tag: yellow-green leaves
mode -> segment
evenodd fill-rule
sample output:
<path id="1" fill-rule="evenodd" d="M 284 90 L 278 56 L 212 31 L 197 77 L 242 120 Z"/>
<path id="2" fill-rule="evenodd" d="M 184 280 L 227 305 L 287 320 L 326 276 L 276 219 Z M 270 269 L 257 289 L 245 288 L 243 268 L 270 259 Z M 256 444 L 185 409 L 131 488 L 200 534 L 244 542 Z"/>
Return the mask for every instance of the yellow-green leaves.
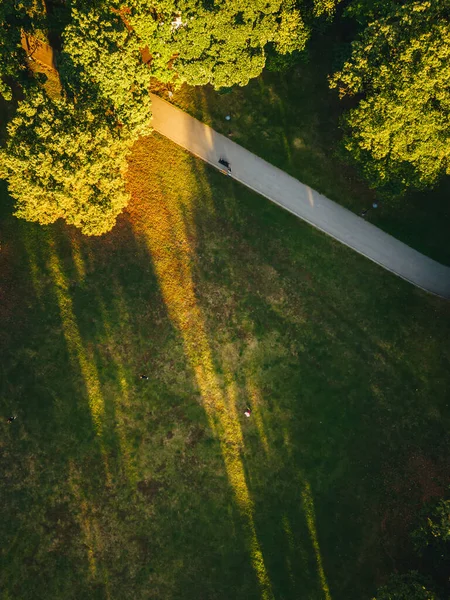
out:
<path id="1" fill-rule="evenodd" d="M 72 8 L 70 24 L 65 28 L 63 35 L 63 51 L 60 63 L 60 71 L 67 88 L 72 90 L 74 98 L 80 94 L 90 96 L 90 101 L 103 103 L 113 114 L 118 123 L 127 130 L 127 135 L 135 137 L 150 134 L 150 101 L 148 93 L 149 79 L 148 70 L 142 60 L 141 49 L 138 38 L 129 31 L 120 13 L 112 11 L 112 2 L 105 13 L 98 9 L 80 2 L 81 8 Z"/>
<path id="2" fill-rule="evenodd" d="M 352 44 L 352 54 L 341 71 L 333 76 L 330 86 L 338 88 L 340 96 L 364 93 L 363 98 L 357 107 L 349 112 L 346 118 L 349 131 L 345 141 L 346 148 L 360 164 L 373 186 L 395 195 L 401 193 L 409 187 L 421 188 L 433 185 L 443 174 L 450 173 L 450 25 L 441 13 L 447 0 L 433 3 L 426 1 L 410 2 L 371 22 L 357 41 Z"/>
<path id="3" fill-rule="evenodd" d="M 393 575 L 390 579 L 387 585 L 383 586 L 378 590 L 376 598 L 371 600 L 439 600 L 433 591 L 428 590 L 428 581 L 426 584 L 422 577 L 416 571 L 412 571 L 402 575 Z"/>
<path id="4" fill-rule="evenodd" d="M 131 141 L 120 137 L 109 122 L 85 108 L 82 112 L 66 101 L 52 101 L 41 91 L 31 90 L 19 105 L 16 116 L 8 126 L 8 137 L 6 147 L 0 151 L 0 158 L 10 193 L 16 200 L 16 215 L 27 220 L 47 224 L 61 218 L 81 229 L 86 235 L 100 235 L 113 228 L 117 216 L 127 204 L 128 198 L 122 175 L 126 168 L 126 158 Z"/>
<path id="5" fill-rule="evenodd" d="M 73 3 L 71 23 L 64 32 L 64 51 L 86 81 L 95 83 L 103 95 L 111 99 L 116 107 L 129 107 L 130 90 L 139 91 L 139 101 L 143 99 L 143 88 L 151 76 L 164 82 L 173 81 L 195 85 L 211 84 L 215 87 L 243 85 L 261 73 L 266 61 L 265 46 L 273 42 L 278 52 L 285 53 L 304 49 L 309 33 L 303 21 L 299 3 L 289 0 L 213 0 L 207 4 L 193 1 L 167 0 L 151 4 L 146 0 L 129 0 L 124 6 L 115 0 L 104 0 L 95 4 L 78 0 Z"/>

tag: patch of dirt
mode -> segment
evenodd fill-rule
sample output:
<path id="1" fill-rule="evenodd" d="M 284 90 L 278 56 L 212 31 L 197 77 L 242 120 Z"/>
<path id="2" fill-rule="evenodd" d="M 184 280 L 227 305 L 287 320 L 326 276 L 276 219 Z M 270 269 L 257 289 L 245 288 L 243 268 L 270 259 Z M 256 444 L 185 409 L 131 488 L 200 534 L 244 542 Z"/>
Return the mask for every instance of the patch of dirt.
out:
<path id="1" fill-rule="evenodd" d="M 196 446 L 204 437 L 205 435 L 205 430 L 201 427 L 202 426 L 196 425 L 190 430 L 186 443 L 186 445 L 191 448 Z"/>
<path id="2" fill-rule="evenodd" d="M 164 483 L 159 481 L 153 480 L 143 480 L 137 483 L 137 489 L 149 502 L 153 502 L 158 494 L 167 487 Z"/>
<path id="3" fill-rule="evenodd" d="M 70 511 L 69 505 L 65 503 L 62 503 L 48 508 L 45 514 L 45 522 L 44 526 L 45 530 L 53 535 L 52 550 L 68 544 L 72 538 L 79 535 L 79 528 Z"/>

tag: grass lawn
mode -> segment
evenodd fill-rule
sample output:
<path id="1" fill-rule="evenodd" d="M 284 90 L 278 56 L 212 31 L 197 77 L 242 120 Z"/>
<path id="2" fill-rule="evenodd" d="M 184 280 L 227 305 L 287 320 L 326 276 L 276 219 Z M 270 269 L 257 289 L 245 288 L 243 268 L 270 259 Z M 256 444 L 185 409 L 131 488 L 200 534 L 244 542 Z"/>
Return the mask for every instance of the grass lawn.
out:
<path id="1" fill-rule="evenodd" d="M 336 90 L 329 89 L 327 76 L 340 68 L 339 57 L 345 55 L 347 38 L 341 22 L 323 34 L 314 36 L 310 48 L 309 62 L 299 64 L 293 69 L 283 74 L 267 72 L 244 88 L 235 87 L 227 94 L 216 93 L 210 86 L 191 87 L 185 86 L 173 96 L 172 101 L 225 135 L 231 134 L 232 139 L 337 202 L 358 213 L 371 206 L 375 198 L 374 193 L 338 155 L 341 132 L 339 122 L 344 110 L 350 107 L 349 101 L 339 101 Z M 450 248 L 448 241 L 450 226 L 450 177 L 435 190 L 423 193 L 412 193 L 402 199 L 380 203 L 379 208 L 368 215 L 370 221 L 413 247 L 439 261 L 450 265 Z M 167 99 L 167 94 L 160 88 L 161 95 Z M 224 119 L 226 115 L 232 116 L 229 122 Z"/>
<path id="2" fill-rule="evenodd" d="M 369 599 L 390 572 L 412 566 L 408 534 L 423 503 L 442 494 L 449 483 L 449 432 L 450 304 L 419 291 L 206 166 L 166 140 L 155 135 L 136 144 L 130 164 L 129 183 L 133 198 L 128 210 L 111 234 L 95 240 L 61 225 L 42 227 L 13 219 L 6 197 L 2 202 L 0 269 L 2 371 L 0 397 L 3 419 L 0 445 L 2 517 L 0 524 L 2 600 L 127 600 Z M 242 414 L 247 405 L 253 410 L 249 420 Z M 4 422 L 10 413 L 18 416 L 13 424 Z"/>

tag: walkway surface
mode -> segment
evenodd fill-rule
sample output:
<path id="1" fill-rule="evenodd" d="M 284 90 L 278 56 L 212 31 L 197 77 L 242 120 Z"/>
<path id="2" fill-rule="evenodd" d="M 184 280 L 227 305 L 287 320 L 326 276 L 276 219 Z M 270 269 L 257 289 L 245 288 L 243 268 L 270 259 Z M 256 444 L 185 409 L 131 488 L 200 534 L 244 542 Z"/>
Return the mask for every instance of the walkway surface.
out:
<path id="1" fill-rule="evenodd" d="M 427 257 L 374 226 L 355 214 L 323 196 L 284 172 L 189 115 L 156 95 L 152 94 L 153 110 L 153 126 L 156 131 L 215 167 L 222 168 L 218 163 L 219 158 L 225 158 L 232 166 L 232 177 L 236 180 L 277 204 L 398 276 L 427 291 L 450 300 L 450 268 Z"/>

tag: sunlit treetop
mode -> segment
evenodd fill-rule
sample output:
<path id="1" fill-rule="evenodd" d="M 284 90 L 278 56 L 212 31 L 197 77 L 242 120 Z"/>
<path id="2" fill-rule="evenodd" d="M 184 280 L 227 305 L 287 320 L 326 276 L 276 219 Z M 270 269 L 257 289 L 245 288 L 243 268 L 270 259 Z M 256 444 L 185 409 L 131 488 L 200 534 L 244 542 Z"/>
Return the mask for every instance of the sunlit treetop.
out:
<path id="1" fill-rule="evenodd" d="M 26 55 L 21 45 L 21 32 L 31 33 L 40 27 L 42 11 L 40 0 L 0 0 L 0 94 L 7 100 L 11 100 L 12 96 L 11 85 L 12 81 L 22 81 L 26 70 L 25 61 Z"/>
<path id="2" fill-rule="evenodd" d="M 205 3 L 195 0 L 164 0 L 152 2 L 145 0 L 104 0 L 95 3 L 85 0 L 75 0 L 72 4 L 70 23 L 63 33 L 63 54 L 61 68 L 68 82 L 76 81 L 76 76 L 86 85 L 96 85 L 100 94 L 110 100 L 124 121 L 137 118 L 135 113 L 145 94 L 150 75 L 163 82 L 186 83 L 193 85 L 211 84 L 216 88 L 247 84 L 250 79 L 259 75 L 265 64 L 268 43 L 280 54 L 304 49 L 309 36 L 309 28 L 304 22 L 315 15 L 332 14 L 336 0 L 316 0 L 312 7 L 305 8 L 301 3 L 291 0 L 214 0 Z"/>
<path id="3" fill-rule="evenodd" d="M 130 0 L 128 20 L 143 46 L 148 48 L 150 55 L 149 66 L 153 75 L 162 80 L 178 79 L 194 85 L 209 83 L 217 87 L 245 84 L 260 73 L 265 63 L 265 46 L 272 42 L 278 51 L 282 53 L 304 48 L 309 34 L 301 13 L 292 0 L 216 0 L 206 3 L 187 1 L 176 2 L 172 0 L 158 3 L 153 11 L 145 0 Z"/>
<path id="4" fill-rule="evenodd" d="M 135 137 L 148 134 L 150 130 L 150 99 L 148 94 L 149 78 L 148 70 L 142 60 L 139 41 L 134 34 L 130 34 L 119 13 L 109 11 L 107 13 L 87 7 L 83 9 L 72 8 L 70 24 L 63 31 L 63 51 L 59 60 L 59 70 L 64 88 L 76 103 L 80 99 L 90 104 L 103 103 L 113 111 L 119 123 Z"/>
<path id="5" fill-rule="evenodd" d="M 36 221 L 42 224 L 52 223 L 61 218 L 79 228 L 88 235 L 100 235 L 113 227 L 117 216 L 127 204 L 129 196 L 126 191 L 122 175 L 127 168 L 126 158 L 131 142 L 117 134 L 115 123 L 84 107 L 81 111 L 73 104 L 62 99 L 57 100 L 51 99 L 41 90 L 31 87 L 26 90 L 25 97 L 20 103 L 15 116 L 8 126 L 8 136 L 5 147 L 0 150 L 0 178 L 7 178 L 9 191 L 16 200 L 16 215 L 29 221 Z"/>
<path id="6" fill-rule="evenodd" d="M 383 189 L 390 195 L 400 194 L 409 187 L 422 188 L 432 185 L 444 174 L 450 172 L 450 24 L 448 17 L 450 4 L 447 0 L 433 1 L 411 1 L 401 5 L 391 4 L 391 11 L 386 15 L 370 22 L 358 40 L 353 43 L 351 57 L 332 79 L 331 85 L 339 90 L 340 96 L 362 94 L 359 105 L 347 114 L 349 133 L 346 139 L 346 147 L 360 164 L 373 186 Z"/>

